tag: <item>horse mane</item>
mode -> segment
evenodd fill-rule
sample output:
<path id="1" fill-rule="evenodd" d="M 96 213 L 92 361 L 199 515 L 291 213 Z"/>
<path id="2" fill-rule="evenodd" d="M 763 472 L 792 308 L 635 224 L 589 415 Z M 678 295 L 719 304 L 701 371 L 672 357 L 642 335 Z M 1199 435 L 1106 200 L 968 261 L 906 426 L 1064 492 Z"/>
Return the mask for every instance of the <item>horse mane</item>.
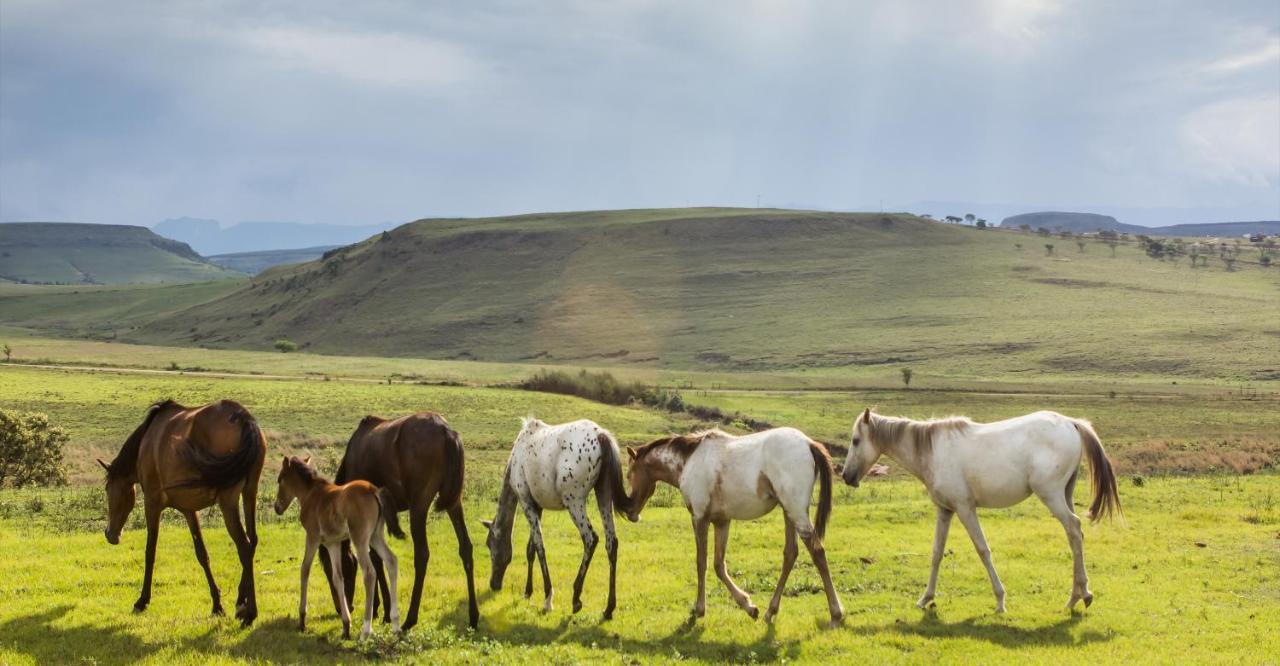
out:
<path id="1" fill-rule="evenodd" d="M 112 480 L 130 477 L 136 473 L 137 463 L 142 440 L 146 432 L 158 414 L 168 408 L 186 409 L 171 399 L 162 399 L 149 406 L 143 421 L 129 436 L 118 454 L 107 467 L 107 479 Z"/>
<path id="2" fill-rule="evenodd" d="M 892 417 L 873 414 L 870 423 L 872 435 L 879 442 L 895 442 L 902 441 L 904 437 L 909 437 L 919 457 L 924 457 L 931 453 L 935 437 L 942 434 L 953 433 L 963 433 L 976 423 L 967 417 L 957 416 L 919 421 L 902 417 Z"/>
<path id="3" fill-rule="evenodd" d="M 326 481 L 315 467 L 295 456 L 290 456 L 290 469 L 295 470 L 300 477 L 309 485 L 319 482 L 324 482 Z"/>
<path id="4" fill-rule="evenodd" d="M 352 445 L 366 432 L 370 429 L 385 422 L 388 419 L 373 415 L 366 415 L 361 420 L 349 439 L 344 451 L 343 457 L 335 475 L 334 483 L 341 485 L 348 481 L 348 472 L 347 467 L 349 458 L 352 454 Z"/>
<path id="5" fill-rule="evenodd" d="M 684 435 L 676 435 L 655 440 L 636 449 L 636 459 L 641 459 L 651 451 L 661 448 L 668 448 L 683 460 L 687 460 L 702 442 L 711 437 L 719 436 L 730 437 L 732 436 L 716 427 Z"/>

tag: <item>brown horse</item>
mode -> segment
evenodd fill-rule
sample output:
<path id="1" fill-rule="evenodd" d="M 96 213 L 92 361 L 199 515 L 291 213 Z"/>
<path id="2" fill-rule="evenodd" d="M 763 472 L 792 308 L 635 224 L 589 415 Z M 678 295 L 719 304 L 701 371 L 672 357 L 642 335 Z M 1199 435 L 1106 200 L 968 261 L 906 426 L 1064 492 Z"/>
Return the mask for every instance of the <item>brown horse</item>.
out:
<path id="1" fill-rule="evenodd" d="M 267 444 L 253 416 L 237 402 L 225 400 L 190 409 L 168 400 L 151 405 L 142 424 L 129 436 L 117 457 L 110 464 L 97 460 L 107 472 L 108 525 L 104 533 L 109 544 L 118 544 L 120 532 L 136 501 L 135 484 L 142 486 L 147 527 L 144 579 L 141 594 L 134 606 L 136 613 L 145 610 L 151 598 L 152 579 L 161 514 L 165 508 L 175 508 L 184 514 L 192 535 L 197 559 L 204 570 L 213 603 L 213 615 L 223 614 L 219 589 L 214 581 L 201 532 L 198 511 L 218 503 L 228 531 L 237 548 L 242 570 L 236 604 L 236 616 L 247 627 L 257 616 L 252 564 L 258 540 L 256 530 L 256 496 Z M 242 525 L 237 498 L 242 498 L 245 519 Z"/>
<path id="2" fill-rule="evenodd" d="M 351 437 L 335 478 L 338 485 L 360 479 L 383 488 L 384 512 L 388 531 L 398 538 L 404 537 L 397 520 L 397 511 L 408 510 L 414 550 L 414 582 L 409 610 L 401 629 L 407 630 L 416 625 L 429 552 L 426 536 L 426 520 L 434 497 L 436 511 L 447 511 L 455 531 L 467 581 L 470 627 L 477 627 L 479 615 L 474 584 L 472 545 L 465 523 L 461 499 L 464 480 L 464 452 L 460 437 L 438 413 L 422 412 L 390 421 L 374 416 L 365 416 Z M 355 558 L 345 542 L 342 549 L 342 580 L 346 583 L 344 592 L 349 606 L 354 595 Z M 373 552 L 372 559 L 383 598 L 389 598 L 380 558 Z M 328 552 L 321 550 L 321 565 L 331 582 L 335 577 Z M 335 593 L 335 607 L 341 609 Z"/>
<path id="3" fill-rule="evenodd" d="M 306 531 L 306 542 L 301 571 L 301 591 L 299 609 L 299 631 L 305 631 L 308 583 L 314 555 L 322 544 L 331 557 L 338 557 L 341 544 L 346 541 L 354 542 L 365 586 L 366 598 L 364 618 L 360 639 L 370 636 L 374 612 L 375 580 L 370 550 L 374 550 L 387 564 L 390 574 L 389 608 L 392 619 L 398 622 L 399 614 L 396 602 L 397 560 L 383 538 L 383 504 L 377 487 L 364 481 L 355 481 L 339 486 L 324 480 L 310 464 L 310 458 L 284 457 L 278 480 L 278 492 L 274 508 L 277 515 L 283 514 L 295 497 L 301 505 L 300 519 Z M 343 595 L 337 595 L 345 640 L 350 637 L 350 612 Z M 340 568 L 334 572 L 333 589 L 343 589 L 343 581 Z"/>

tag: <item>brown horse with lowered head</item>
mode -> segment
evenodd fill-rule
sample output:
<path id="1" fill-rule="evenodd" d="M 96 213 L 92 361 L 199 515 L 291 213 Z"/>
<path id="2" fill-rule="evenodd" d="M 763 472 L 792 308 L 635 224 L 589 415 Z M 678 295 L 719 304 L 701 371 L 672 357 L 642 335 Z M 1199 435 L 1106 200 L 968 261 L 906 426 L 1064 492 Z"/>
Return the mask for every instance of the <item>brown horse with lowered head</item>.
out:
<path id="1" fill-rule="evenodd" d="M 393 420 L 366 415 L 351 437 L 334 481 L 338 485 L 361 479 L 382 488 L 383 508 L 388 531 L 398 538 L 405 538 L 396 518 L 399 511 L 408 510 L 414 550 L 414 581 L 410 604 L 402 629 L 407 630 L 416 625 L 429 552 L 426 536 L 426 520 L 434 498 L 436 511 L 447 512 L 454 528 L 467 581 L 469 609 L 469 627 L 477 627 L 479 615 L 474 584 L 472 544 L 466 528 L 461 500 L 464 481 L 464 451 L 460 437 L 438 413 L 420 412 Z M 342 575 L 348 607 L 354 596 L 356 562 L 347 541 L 342 546 Z M 390 599 L 380 556 L 375 551 L 371 556 L 383 598 Z M 321 564 L 330 582 L 335 578 L 328 552 L 320 550 Z M 390 607 L 387 603 L 384 621 L 390 621 Z M 334 602 L 340 613 L 341 606 L 335 593 Z"/>
<path id="2" fill-rule="evenodd" d="M 198 511 L 217 503 L 238 553 L 242 569 L 236 604 L 236 617 L 247 627 L 257 616 L 252 564 L 258 540 L 256 530 L 256 496 L 266 451 L 266 441 L 252 415 L 241 405 L 227 399 L 196 408 L 187 408 L 168 400 L 151 405 L 142 424 L 133 431 L 111 464 L 98 460 L 107 474 L 108 525 L 104 533 L 109 544 L 118 544 L 121 530 L 136 502 L 135 483 L 142 487 L 147 529 L 144 578 L 141 594 L 133 608 L 139 613 L 149 605 L 161 513 L 166 508 L 178 509 L 184 515 L 193 538 L 197 559 L 203 568 L 213 602 L 212 614 L 223 615 L 220 593 L 213 577 L 201 532 Z M 242 523 L 237 499 L 243 501 L 244 519 Z"/>

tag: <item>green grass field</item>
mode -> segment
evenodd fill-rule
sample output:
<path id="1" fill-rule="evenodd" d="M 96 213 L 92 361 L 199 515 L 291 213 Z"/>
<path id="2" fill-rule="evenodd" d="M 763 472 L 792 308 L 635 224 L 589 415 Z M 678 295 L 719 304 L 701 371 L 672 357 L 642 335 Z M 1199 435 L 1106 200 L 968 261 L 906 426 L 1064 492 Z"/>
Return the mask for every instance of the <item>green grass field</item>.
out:
<path id="1" fill-rule="evenodd" d="M 481 626 L 474 632 L 465 629 L 465 594 L 451 529 L 434 517 L 428 529 L 432 552 L 420 627 L 400 638 L 379 624 L 371 642 L 340 641 L 340 624 L 327 603 L 322 574 L 312 575 L 309 632 L 294 631 L 303 530 L 292 521 L 297 510 L 263 526 L 257 559 L 260 618 L 252 629 L 242 630 L 232 619 L 208 617 L 209 599 L 184 526 L 172 521 L 162 529 L 153 602 L 144 615 L 130 613 L 140 584 L 143 532 L 130 528 L 117 548 L 104 543 L 99 524 L 60 528 L 26 517 L 37 493 L 3 493 L 0 539 L 7 546 L 0 573 L 0 663 L 73 663 L 91 657 L 95 664 L 338 663 L 367 659 L 397 663 L 739 662 L 828 662 L 832 660 L 1058 663 L 1136 662 L 1267 663 L 1280 651 L 1274 628 L 1280 620 L 1280 557 L 1276 545 L 1280 496 L 1275 477 L 1149 480 L 1142 488 L 1124 483 L 1125 522 L 1086 527 L 1086 555 L 1096 600 L 1091 609 L 1073 615 L 1061 609 L 1069 589 L 1070 557 L 1060 526 L 1034 501 L 982 516 L 1008 595 L 1009 613 L 997 617 L 984 571 L 962 531 L 953 534 L 942 570 L 938 611 L 924 614 L 912 605 L 926 582 L 933 518 L 921 486 L 909 481 L 875 481 L 856 491 L 840 487 L 827 544 L 837 588 L 849 617 L 843 627 L 828 631 L 820 580 L 802 554 L 793 575 L 775 625 L 753 622 L 735 606 L 717 580 L 709 580 L 707 617 L 692 626 L 686 622 L 694 594 L 692 539 L 683 507 L 649 509 L 641 523 L 621 525 L 619 609 L 612 622 L 600 622 L 608 571 L 602 556 L 592 566 L 580 615 L 567 612 L 581 544 L 566 515 L 549 514 L 544 526 L 558 604 L 552 613 L 541 614 L 539 599 L 523 600 L 523 558 L 512 564 L 504 591 L 481 593 Z M 731 574 L 760 604 L 768 603 L 781 558 L 781 516 L 776 514 L 752 523 L 735 523 L 727 557 Z M 234 589 L 235 553 L 215 521 L 207 521 L 206 538 L 223 593 Z M 490 568 L 477 519 L 492 512 L 493 498 L 471 491 L 465 505 L 478 548 L 477 577 L 483 586 Z M 406 542 L 394 542 L 402 563 L 411 560 Z M 517 520 L 516 542 L 523 542 L 526 526 Z M 408 584 L 401 582 L 400 599 L 408 599 Z"/>

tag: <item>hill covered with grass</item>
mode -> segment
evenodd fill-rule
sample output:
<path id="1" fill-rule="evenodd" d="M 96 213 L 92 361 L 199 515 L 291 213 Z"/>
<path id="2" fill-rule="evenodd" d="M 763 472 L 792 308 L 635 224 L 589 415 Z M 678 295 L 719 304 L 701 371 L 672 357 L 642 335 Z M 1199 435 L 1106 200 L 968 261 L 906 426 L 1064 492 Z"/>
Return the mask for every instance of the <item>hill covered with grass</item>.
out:
<path id="1" fill-rule="evenodd" d="M 405 225 L 302 265 L 269 269 L 233 292 L 194 307 L 160 316 L 125 337 L 145 342 L 266 350 L 280 337 L 326 353 L 741 371 L 784 371 L 863 377 L 911 366 L 916 373 L 961 377 L 1138 376 L 1262 379 L 1280 376 L 1276 314 L 1280 271 L 1250 266 L 1231 272 L 1147 258 L 1137 246 L 1114 248 L 1013 232 L 946 225 L 905 214 L 860 214 L 748 209 L 669 209 L 548 214 L 482 219 L 427 219 Z"/>
<path id="2" fill-rule="evenodd" d="M 274 266 L 295 264 L 310 261 L 321 257 L 325 252 L 341 246 L 330 245 L 304 248 L 280 250 L 270 250 L 221 254 L 208 257 L 209 261 L 225 268 L 249 274 L 255 274 Z"/>
<path id="3" fill-rule="evenodd" d="M 86 285 L 195 282 L 237 277 L 241 275 L 208 262 L 184 243 L 159 236 L 148 229 L 138 226 L 59 223 L 0 223 L 0 281 L 39 284 L 82 284 Z"/>

